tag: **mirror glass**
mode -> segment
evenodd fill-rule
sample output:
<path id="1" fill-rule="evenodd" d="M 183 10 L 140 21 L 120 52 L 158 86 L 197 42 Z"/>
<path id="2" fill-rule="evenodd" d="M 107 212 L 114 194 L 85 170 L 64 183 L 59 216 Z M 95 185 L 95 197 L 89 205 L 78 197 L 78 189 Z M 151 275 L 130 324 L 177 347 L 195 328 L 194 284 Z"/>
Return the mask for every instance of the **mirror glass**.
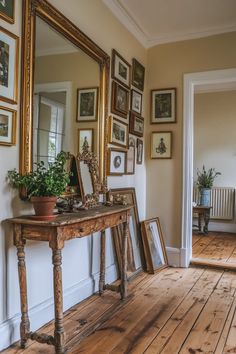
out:
<path id="1" fill-rule="evenodd" d="M 94 152 L 100 160 L 98 145 L 104 143 L 99 141 L 99 105 L 100 67 L 97 61 L 89 56 L 56 31 L 40 18 L 36 16 L 35 60 L 34 67 L 34 85 L 33 138 L 33 162 L 45 161 L 46 166 L 48 162 L 53 162 L 56 156 L 61 150 L 67 151 L 76 156 L 79 152 L 81 144 L 81 139 L 86 140 L 89 145 L 89 150 Z M 88 170 L 81 166 L 81 171 L 85 180 L 89 183 L 85 186 L 88 191 L 86 194 L 90 194 L 92 186 L 88 177 Z"/>
<path id="2" fill-rule="evenodd" d="M 91 173 L 90 173 L 88 164 L 82 161 L 80 161 L 80 171 L 81 183 L 82 181 L 84 195 L 93 194 L 94 192 L 93 186 Z"/>

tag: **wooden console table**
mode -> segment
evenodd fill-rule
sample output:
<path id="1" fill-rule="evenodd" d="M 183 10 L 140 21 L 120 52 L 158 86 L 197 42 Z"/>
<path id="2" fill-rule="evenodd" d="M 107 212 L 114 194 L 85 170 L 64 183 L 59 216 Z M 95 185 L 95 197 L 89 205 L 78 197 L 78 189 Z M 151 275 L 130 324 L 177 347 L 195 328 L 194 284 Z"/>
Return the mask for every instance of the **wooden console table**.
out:
<path id="1" fill-rule="evenodd" d="M 54 219 L 50 221 L 43 221 L 35 220 L 29 216 L 24 216 L 6 220 L 14 225 L 14 243 L 17 249 L 19 279 L 21 307 L 21 322 L 20 327 L 21 343 L 21 347 L 25 349 L 28 339 L 36 340 L 41 343 L 46 343 L 55 346 L 55 353 L 61 354 L 66 352 L 66 345 L 65 334 L 63 326 L 63 301 L 62 278 L 62 256 L 61 251 L 64 246 L 64 242 L 76 238 L 81 238 L 101 230 L 100 276 L 99 283 L 99 291 L 100 296 L 106 288 L 120 292 L 122 300 L 127 296 L 127 244 L 130 210 L 131 206 L 114 205 L 110 207 L 102 206 L 88 210 L 82 210 L 77 213 L 63 214 L 59 215 Z M 36 332 L 31 332 L 28 311 L 26 275 L 25 255 L 24 248 L 26 240 L 45 241 L 49 242 L 49 246 L 52 250 L 53 275 L 54 289 L 55 323 L 54 336 Z M 113 286 L 105 285 L 105 229 L 114 227 L 122 223 L 124 224 L 122 255 L 122 264 L 120 284 L 117 287 Z"/>
<path id="2" fill-rule="evenodd" d="M 210 218 L 210 211 L 212 207 L 208 206 L 205 206 L 200 205 L 193 207 L 193 214 L 197 214 L 198 216 L 198 231 L 202 233 L 208 233 L 208 226 Z M 203 232 L 202 230 L 202 217 L 204 221 Z"/>

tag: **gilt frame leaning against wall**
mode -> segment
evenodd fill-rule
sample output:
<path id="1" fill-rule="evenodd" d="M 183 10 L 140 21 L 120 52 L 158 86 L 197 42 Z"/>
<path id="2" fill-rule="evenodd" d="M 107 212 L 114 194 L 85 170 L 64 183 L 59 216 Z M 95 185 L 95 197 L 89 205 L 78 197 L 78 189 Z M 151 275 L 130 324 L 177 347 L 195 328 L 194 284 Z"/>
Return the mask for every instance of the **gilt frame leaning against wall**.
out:
<path id="1" fill-rule="evenodd" d="M 176 88 L 168 88 L 166 89 L 157 89 L 151 90 L 151 124 L 166 123 L 176 123 Z"/>
<path id="2" fill-rule="evenodd" d="M 125 198 L 125 202 L 132 205 L 130 217 L 129 231 L 128 242 L 128 255 L 127 259 L 128 263 L 127 271 L 129 280 L 131 279 L 136 275 L 143 269 L 145 261 L 144 260 L 144 253 L 142 240 L 141 235 L 140 223 L 137 202 L 135 188 L 119 188 L 115 189 L 111 189 L 111 194 L 113 198 L 114 203 L 122 198 Z M 117 227 L 112 229 L 113 241 L 117 258 L 118 268 L 120 273 L 122 262 L 122 256 L 121 258 L 122 250 L 122 224 Z"/>
<path id="3" fill-rule="evenodd" d="M 1 2 L 0 0 L 0 18 L 1 18 L 6 21 L 12 24 L 15 22 L 15 0 L 6 0 L 4 5 L 2 0 Z"/>
<path id="4" fill-rule="evenodd" d="M 18 77 L 19 55 L 19 38 L 14 34 L 1 27 L 0 28 L 0 53 L 1 53 L 0 57 L 1 61 L 0 80 L 0 100 L 13 104 L 17 104 L 18 88 Z"/>
<path id="5" fill-rule="evenodd" d="M 158 217 L 152 219 L 146 220 L 141 223 L 142 239 L 143 240 L 145 257 L 146 261 L 147 271 L 153 275 L 156 270 L 160 270 L 168 266 L 168 262 L 167 255 L 164 242 L 161 226 L 159 218 Z"/>

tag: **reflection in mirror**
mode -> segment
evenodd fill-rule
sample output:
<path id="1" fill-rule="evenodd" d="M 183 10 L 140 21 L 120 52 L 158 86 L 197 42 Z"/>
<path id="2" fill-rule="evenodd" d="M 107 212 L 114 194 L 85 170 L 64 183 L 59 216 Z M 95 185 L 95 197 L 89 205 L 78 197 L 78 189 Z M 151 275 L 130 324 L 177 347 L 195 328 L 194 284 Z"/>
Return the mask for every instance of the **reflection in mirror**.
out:
<path id="1" fill-rule="evenodd" d="M 91 194 L 95 191 L 93 191 L 92 177 L 90 172 L 89 171 L 89 166 L 84 161 L 80 161 L 80 170 L 81 178 L 83 186 L 83 189 L 84 195 Z"/>
<path id="2" fill-rule="evenodd" d="M 92 119 L 79 121 L 77 110 L 81 103 L 76 101 L 81 98 L 77 94 L 78 89 L 93 89 L 100 86 L 100 68 L 98 63 L 56 31 L 40 18 L 36 16 L 36 29 L 34 85 L 34 106 L 33 129 L 33 162 L 37 162 L 42 160 L 46 163 L 53 162 L 56 156 L 61 150 L 68 151 L 76 156 L 79 152 L 78 129 L 93 131 L 93 151 L 98 157 L 99 161 L 101 157 L 99 147 L 102 143 L 98 138 L 100 134 L 99 129 L 99 115 L 94 114 L 95 119 Z M 88 100 L 84 100 L 83 104 L 90 104 L 88 111 L 91 113 L 91 92 Z M 97 103 L 97 98 L 93 100 Z M 99 97 L 99 88 L 97 91 Z"/>

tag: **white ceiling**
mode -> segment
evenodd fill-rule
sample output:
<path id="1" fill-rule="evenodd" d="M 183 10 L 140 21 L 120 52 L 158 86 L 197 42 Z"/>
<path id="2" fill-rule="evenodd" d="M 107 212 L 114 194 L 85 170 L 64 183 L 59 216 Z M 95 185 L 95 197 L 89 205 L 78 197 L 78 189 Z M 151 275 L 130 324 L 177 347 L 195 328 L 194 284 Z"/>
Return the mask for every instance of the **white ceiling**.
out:
<path id="1" fill-rule="evenodd" d="M 148 48 L 158 44 L 208 36 L 221 33 L 236 31 L 236 0 L 102 0 L 106 5 L 121 22 L 141 42 L 144 47 Z"/>

